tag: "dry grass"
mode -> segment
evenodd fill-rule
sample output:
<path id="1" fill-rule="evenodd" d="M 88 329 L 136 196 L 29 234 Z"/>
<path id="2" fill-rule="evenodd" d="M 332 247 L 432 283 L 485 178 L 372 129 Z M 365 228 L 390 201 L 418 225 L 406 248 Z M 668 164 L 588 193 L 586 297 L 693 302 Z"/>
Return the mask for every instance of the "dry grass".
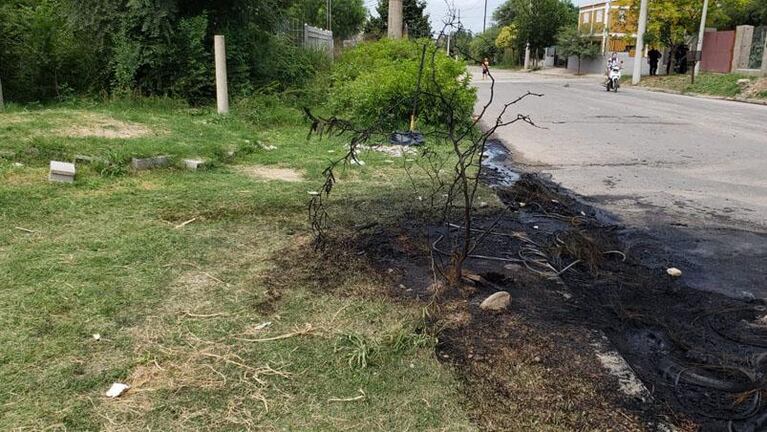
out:
<path id="1" fill-rule="evenodd" d="M 297 170 L 289 168 L 282 168 L 266 166 L 251 165 L 249 166 L 241 166 L 237 167 L 238 171 L 251 178 L 262 180 L 270 180 L 290 182 L 299 182 L 304 180 L 303 175 Z"/>
<path id="2" fill-rule="evenodd" d="M 122 121 L 118 120 L 106 115 L 89 113 L 77 116 L 78 123 L 67 127 L 55 130 L 53 134 L 74 138 L 85 138 L 90 137 L 112 139 L 130 139 L 142 137 L 157 133 L 148 127 L 137 123 Z"/>

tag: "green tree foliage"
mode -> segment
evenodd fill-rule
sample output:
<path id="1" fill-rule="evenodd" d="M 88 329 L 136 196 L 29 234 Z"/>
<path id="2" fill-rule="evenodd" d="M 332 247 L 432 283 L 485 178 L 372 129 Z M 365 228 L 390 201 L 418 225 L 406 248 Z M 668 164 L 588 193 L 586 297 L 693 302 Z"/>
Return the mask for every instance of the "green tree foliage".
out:
<path id="1" fill-rule="evenodd" d="M 432 33 L 431 25 L 429 19 L 429 15 L 425 13 L 426 4 L 426 0 L 403 0 L 403 21 L 407 25 L 409 37 L 413 39 L 426 38 L 431 37 Z M 365 27 L 365 32 L 370 37 L 378 39 L 386 37 L 388 29 L 388 16 L 389 0 L 379 0 L 376 9 L 378 16 L 370 19 Z"/>
<path id="2" fill-rule="evenodd" d="M 601 51 L 601 47 L 588 38 L 583 37 L 580 33 L 577 27 L 566 27 L 561 30 L 557 36 L 557 46 L 561 54 L 567 57 L 573 56 L 577 57 L 578 63 L 578 73 L 580 74 L 582 59 L 594 58 L 599 55 Z"/>
<path id="3" fill-rule="evenodd" d="M 314 0 L 40 0 L 0 1 L 0 73 L 9 101 L 43 100 L 76 92 L 120 92 L 144 95 L 167 95 L 197 101 L 210 100 L 214 92 L 212 43 L 213 35 L 222 33 L 227 39 L 227 55 L 232 93 L 247 94 L 264 85 L 278 90 L 303 84 L 328 63 L 315 54 L 299 48 L 277 32 L 295 4 Z M 358 31 L 365 19 L 360 0 L 334 0 L 342 8 L 337 12 L 339 31 Z"/>
<path id="4" fill-rule="evenodd" d="M 505 27 L 510 25 L 514 22 L 517 15 L 514 2 L 510 0 L 508 0 L 499 6 L 493 13 L 493 19 L 496 25 L 500 27 Z"/>
<path id="5" fill-rule="evenodd" d="M 332 78 L 333 86 L 330 101 L 334 112 L 361 125 L 382 124 L 392 129 L 404 126 L 407 122 L 413 107 L 423 45 L 434 43 L 429 40 L 423 39 L 416 41 L 383 39 L 376 42 L 366 43 L 344 53 L 335 65 Z M 427 55 L 423 75 L 419 117 L 421 124 L 443 125 L 447 115 L 439 108 L 444 105 L 430 98 L 429 94 L 437 94 L 435 80 L 445 93 L 452 95 L 451 107 L 459 120 L 470 121 L 477 92 L 471 85 L 466 73 L 466 64 L 448 57 L 441 48 L 436 53 L 433 69 L 430 54 Z"/>
<path id="6" fill-rule="evenodd" d="M 648 21 L 645 41 L 651 44 L 661 44 L 668 47 L 674 47 L 685 42 L 689 35 L 696 34 L 699 25 L 702 8 L 702 2 L 695 0 L 654 0 L 648 4 Z M 637 16 L 641 0 L 634 0 L 632 7 Z"/>
<path id="7" fill-rule="evenodd" d="M 497 37 L 495 41 L 496 46 L 500 49 L 509 49 L 513 48 L 518 45 L 518 32 L 517 28 L 515 24 L 511 24 L 501 28 Z"/>
<path id="8" fill-rule="evenodd" d="M 490 60 L 493 64 L 497 62 L 499 53 L 501 52 L 496 44 L 496 41 L 502 29 L 494 26 L 487 29 L 485 32 L 477 34 L 471 41 L 469 51 L 473 60 L 477 61 L 481 61 L 486 58 Z"/>
<path id="9" fill-rule="evenodd" d="M 5 86 L 6 97 L 10 100 L 48 98 L 64 96 L 71 91 L 72 87 L 87 86 L 92 73 L 85 65 L 94 58 L 86 40 L 78 39 L 67 22 L 67 18 L 61 9 L 61 3 L 56 0 L 8 2 L 0 5 L 0 74 Z"/>
<path id="10" fill-rule="evenodd" d="M 538 0 L 534 1 L 526 0 L 509 0 L 510 6 L 515 12 L 513 23 L 517 26 L 519 44 L 530 43 L 531 49 L 536 52 L 554 44 L 559 30 L 564 27 L 577 24 L 578 9 L 568 0 Z"/>

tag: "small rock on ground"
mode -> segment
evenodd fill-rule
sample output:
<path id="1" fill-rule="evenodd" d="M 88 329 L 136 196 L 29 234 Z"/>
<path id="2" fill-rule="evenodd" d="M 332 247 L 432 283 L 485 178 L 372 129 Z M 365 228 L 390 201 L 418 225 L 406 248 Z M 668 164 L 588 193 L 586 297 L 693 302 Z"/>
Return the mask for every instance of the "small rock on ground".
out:
<path id="1" fill-rule="evenodd" d="M 499 311 L 507 308 L 511 301 L 511 297 L 509 293 L 505 291 L 500 291 L 493 294 L 487 298 L 479 305 L 482 310 Z"/>

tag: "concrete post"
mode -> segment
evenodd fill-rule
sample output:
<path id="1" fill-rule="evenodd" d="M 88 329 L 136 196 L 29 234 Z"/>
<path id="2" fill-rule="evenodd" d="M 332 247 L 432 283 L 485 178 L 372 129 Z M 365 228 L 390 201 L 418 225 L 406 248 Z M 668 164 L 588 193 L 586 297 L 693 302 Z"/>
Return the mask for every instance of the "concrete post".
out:
<path id="1" fill-rule="evenodd" d="M 701 20 L 696 50 L 700 53 L 702 53 L 704 42 L 709 0 L 704 0 Z M 700 73 L 701 63 L 700 61 L 695 62 L 694 75 L 698 75 Z"/>
<path id="2" fill-rule="evenodd" d="M 525 50 L 524 65 L 524 70 L 529 70 L 530 68 L 530 55 L 531 57 L 530 48 L 530 44 L 531 43 L 527 42 Z"/>
<path id="3" fill-rule="evenodd" d="M 638 31 L 637 36 L 637 43 L 635 49 L 635 58 L 632 79 L 632 83 L 635 85 L 639 84 L 641 80 L 642 63 L 644 50 L 644 37 L 647 25 L 648 7 L 648 0 L 641 0 Z"/>
<path id="4" fill-rule="evenodd" d="M 739 69 L 744 69 L 748 68 L 749 58 L 753 40 L 754 27 L 749 25 L 744 25 L 742 26 L 737 26 L 736 31 L 736 35 L 733 52 L 733 57 L 731 71 L 734 72 Z"/>
<path id="5" fill-rule="evenodd" d="M 228 84 L 227 79 L 226 50 L 225 52 L 225 38 L 221 35 L 216 35 L 214 38 L 215 64 L 216 74 L 217 101 L 218 113 L 225 114 L 229 112 Z"/>
<path id="6" fill-rule="evenodd" d="M 761 68 L 762 74 L 763 76 L 767 76 L 767 37 L 765 37 L 764 42 L 764 46 L 762 62 Z M 0 110 L 2 106 L 2 90 L 0 87 Z"/>
<path id="7" fill-rule="evenodd" d="M 403 19 L 403 0 L 389 0 L 388 23 L 388 37 L 392 39 L 402 39 Z"/>

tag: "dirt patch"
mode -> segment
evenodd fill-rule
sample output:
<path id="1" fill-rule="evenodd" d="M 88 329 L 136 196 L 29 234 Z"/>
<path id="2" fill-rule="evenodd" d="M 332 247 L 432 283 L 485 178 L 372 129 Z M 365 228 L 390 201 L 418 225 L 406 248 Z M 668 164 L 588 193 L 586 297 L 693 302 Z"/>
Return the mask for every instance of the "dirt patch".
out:
<path id="1" fill-rule="evenodd" d="M 144 125 L 136 123 L 122 121 L 103 115 L 90 114 L 79 117 L 76 124 L 65 128 L 59 129 L 55 132 L 58 135 L 76 138 L 86 138 L 90 137 L 114 139 L 128 139 L 144 137 L 153 133 L 153 130 Z"/>
<path id="2" fill-rule="evenodd" d="M 291 182 L 299 182 L 304 180 L 303 175 L 297 170 L 289 168 L 281 168 L 268 166 L 254 165 L 249 166 L 242 166 L 238 167 L 238 171 L 251 178 L 262 180 L 267 180 Z"/>
<path id="3" fill-rule="evenodd" d="M 743 96 L 747 98 L 758 98 L 767 99 L 767 78 L 761 78 L 752 82 L 743 92 Z"/>

